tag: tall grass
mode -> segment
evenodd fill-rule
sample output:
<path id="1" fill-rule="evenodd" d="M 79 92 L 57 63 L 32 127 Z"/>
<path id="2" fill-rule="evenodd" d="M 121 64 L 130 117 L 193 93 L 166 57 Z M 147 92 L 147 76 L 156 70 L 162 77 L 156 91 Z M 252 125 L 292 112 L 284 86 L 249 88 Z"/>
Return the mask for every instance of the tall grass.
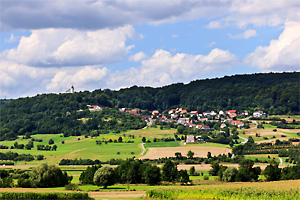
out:
<path id="1" fill-rule="evenodd" d="M 239 186 L 236 184 L 232 184 L 232 186 L 229 184 L 216 186 L 204 187 L 184 187 L 164 188 L 160 188 L 152 189 L 145 192 L 148 197 L 163 199 L 195 199 L 199 198 L 204 199 L 217 199 L 236 200 L 238 199 L 245 200 L 245 199 L 250 200 L 296 200 L 300 199 L 300 188 L 296 186 L 299 182 L 294 182 L 294 186 L 288 185 L 285 189 L 284 186 L 279 186 L 275 184 L 272 185 L 261 183 L 262 184 L 252 183 L 255 186 L 240 184 L 243 186 Z"/>

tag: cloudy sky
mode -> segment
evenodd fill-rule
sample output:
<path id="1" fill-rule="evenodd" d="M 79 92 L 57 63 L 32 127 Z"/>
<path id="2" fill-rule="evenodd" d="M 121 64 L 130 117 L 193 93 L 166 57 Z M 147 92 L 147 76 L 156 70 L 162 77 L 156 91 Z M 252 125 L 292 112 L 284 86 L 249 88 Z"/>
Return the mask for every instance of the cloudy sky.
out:
<path id="1" fill-rule="evenodd" d="M 102 88 L 117 89 L 134 85 L 157 87 L 179 82 L 188 83 L 192 80 L 219 77 L 227 75 L 267 72 L 299 71 L 300 61 L 300 0 L 294 0 L 113 0 L 0 0 L 0 25 L 1 29 L 0 62 L 0 98 L 14 98 L 32 96 L 41 93 L 57 93 L 64 92 L 73 85 L 76 91 L 92 90 Z"/>

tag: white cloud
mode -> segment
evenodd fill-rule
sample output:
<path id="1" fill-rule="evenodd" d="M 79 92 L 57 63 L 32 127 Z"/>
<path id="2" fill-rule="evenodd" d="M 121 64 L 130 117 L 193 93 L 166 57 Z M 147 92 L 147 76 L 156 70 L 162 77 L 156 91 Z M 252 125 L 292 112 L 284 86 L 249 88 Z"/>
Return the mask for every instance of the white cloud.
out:
<path id="1" fill-rule="evenodd" d="M 204 78 L 208 74 L 217 74 L 219 73 L 223 75 L 226 71 L 230 70 L 231 66 L 237 62 L 236 56 L 227 51 L 215 48 L 207 55 L 192 55 L 188 54 L 180 53 L 173 55 L 169 52 L 164 50 L 157 50 L 151 58 L 142 61 L 142 65 L 138 68 L 132 68 L 128 70 L 120 72 L 115 72 L 117 73 L 113 76 L 119 79 L 110 81 L 110 87 L 118 88 L 121 87 L 127 87 L 133 85 L 156 86 L 161 86 L 169 84 L 176 82 L 188 82 L 195 79 L 200 78 Z"/>
<path id="2" fill-rule="evenodd" d="M 146 23 L 154 24 L 171 23 L 181 21 L 194 19 L 220 16 L 227 12 L 230 1 L 224 0 L 217 2 L 213 1 L 171 0 L 152 1 L 146 0 L 142 1 L 138 0 L 103 0 L 99 1 L 93 0 L 89 0 L 85 1 L 81 0 L 63 1 L 59 0 L 43 1 L 30 1 L 14 0 L 13 3 L 9 1 L 2 1 L 1 5 L 0 22 L 2 26 L 2 30 L 31 29 L 61 28 L 80 29 L 89 29 L 91 30 L 123 26 L 127 24 L 136 25 Z"/>
<path id="3" fill-rule="evenodd" d="M 141 51 L 142 52 L 139 52 L 129 57 L 129 61 L 138 62 L 143 60 L 147 58 L 148 57 L 145 53 Z"/>
<path id="4" fill-rule="evenodd" d="M 49 84 L 47 84 L 46 89 L 50 91 L 54 91 L 56 92 L 60 91 L 64 91 L 65 88 L 71 85 L 75 85 L 77 91 L 80 90 L 85 90 L 94 89 L 98 87 L 100 88 L 101 86 L 105 85 L 106 77 L 107 76 L 109 71 L 107 68 L 99 66 L 83 66 L 85 67 L 70 69 L 63 69 L 57 72 L 51 80 Z"/>
<path id="5" fill-rule="evenodd" d="M 7 50 L 1 53 L 2 59 L 13 61 L 15 62 L 32 66 L 75 66 L 94 65 L 114 62 L 122 60 L 124 56 L 128 54 L 133 45 L 126 45 L 126 41 L 137 37 L 133 27 L 128 25 L 126 26 L 114 29 L 103 29 L 95 31 L 80 31 L 68 29 L 51 29 L 33 30 L 31 35 L 28 37 L 22 37 L 17 48 Z"/>
<path id="6" fill-rule="evenodd" d="M 215 41 L 213 41 L 207 45 L 209 46 L 210 47 L 211 47 L 217 44 Z"/>
<path id="7" fill-rule="evenodd" d="M 245 33 L 235 35 L 229 34 L 229 37 L 232 38 L 242 38 L 247 39 L 251 37 L 253 37 L 257 35 L 256 30 L 250 29 L 249 29 L 244 32 Z"/>
<path id="8" fill-rule="evenodd" d="M 300 3 L 299 0 L 275 0 L 243 0 L 245 1 L 237 0 L 232 0 L 230 6 L 226 7 L 226 15 L 224 15 L 218 19 L 210 22 L 207 26 L 207 28 L 218 28 L 232 26 L 236 26 L 241 28 L 245 28 L 250 24 L 257 26 L 276 26 L 284 23 L 287 19 L 295 21 L 299 21 L 300 19 L 299 11 L 300 7 Z"/>
<path id="9" fill-rule="evenodd" d="M 285 23 L 285 28 L 277 40 L 272 40 L 268 46 L 260 46 L 255 49 L 253 53 L 249 54 L 245 59 L 245 63 L 250 63 L 252 66 L 260 68 L 263 72 L 272 71 L 299 71 L 300 57 L 300 34 L 299 36 L 300 28 L 300 23 L 298 22 L 289 21 Z"/>
<path id="10" fill-rule="evenodd" d="M 56 68 L 37 68 L 28 66 L 7 61 L 0 61 L 0 78 L 1 76 L 0 83 L 1 87 L 0 88 L 0 98 L 4 98 L 6 96 L 9 98 L 14 98 L 22 96 L 31 96 L 35 95 L 39 93 L 45 92 L 45 88 L 47 80 L 48 80 L 59 70 Z"/>

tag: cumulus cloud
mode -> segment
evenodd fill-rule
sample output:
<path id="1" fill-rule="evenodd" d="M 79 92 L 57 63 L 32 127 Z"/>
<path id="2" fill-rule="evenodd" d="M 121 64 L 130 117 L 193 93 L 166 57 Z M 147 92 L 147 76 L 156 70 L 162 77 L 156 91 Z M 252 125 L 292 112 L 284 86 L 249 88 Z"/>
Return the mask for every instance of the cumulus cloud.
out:
<path id="1" fill-rule="evenodd" d="M 263 72 L 272 71 L 299 71 L 300 57 L 299 55 L 300 51 L 300 34 L 299 36 L 300 28 L 300 23 L 293 21 L 289 21 L 285 23 L 285 29 L 277 39 L 270 42 L 269 46 L 260 46 L 255 49 L 253 53 L 249 54 L 245 59 L 245 63 L 250 63 L 252 66 L 260 68 Z"/>
<path id="2" fill-rule="evenodd" d="M 75 66 L 92 65 L 116 62 L 122 60 L 124 56 L 128 54 L 133 45 L 126 45 L 126 40 L 136 38 L 138 35 L 132 26 L 129 25 L 114 29 L 102 29 L 94 31 L 80 31 L 69 29 L 49 29 L 33 30 L 31 35 L 27 37 L 23 36 L 20 40 L 18 47 L 1 52 L 1 58 L 23 64 L 34 66 Z"/>
<path id="3" fill-rule="evenodd" d="M 175 82 L 188 82 L 195 79 L 200 78 L 204 78 L 208 74 L 217 74 L 221 72 L 222 75 L 227 71 L 237 62 L 237 58 L 227 50 L 223 50 L 215 48 L 207 55 L 192 55 L 188 54 L 180 53 L 173 55 L 169 52 L 164 50 L 157 50 L 151 58 L 142 61 L 142 65 L 138 68 L 132 68 L 122 72 L 116 72 L 117 80 L 110 80 L 110 87 L 127 87 L 133 85 L 156 86 L 161 86 Z"/>
<path id="4" fill-rule="evenodd" d="M 1 76 L 0 83 L 1 87 L 0 88 L 0 93 L 1 97 L 0 98 L 4 98 L 6 96 L 10 98 L 14 98 L 26 95 L 27 96 L 32 96 L 38 94 L 36 93 L 41 93 L 45 92 L 45 88 L 47 81 L 59 70 L 56 68 L 42 68 L 42 69 L 7 61 L 0 61 L 0 78 Z"/>
<path id="5" fill-rule="evenodd" d="M 229 34 L 229 37 L 232 38 L 241 38 L 248 39 L 248 38 L 256 36 L 257 32 L 256 34 L 256 30 L 250 29 L 249 29 L 244 32 L 245 33 L 235 35 Z"/>
<path id="6" fill-rule="evenodd" d="M 138 62 L 143 60 L 147 58 L 148 57 L 145 53 L 141 51 L 142 52 L 139 52 L 129 57 L 129 61 Z"/>
<path id="7" fill-rule="evenodd" d="M 148 1 L 132 0 L 84 0 L 63 1 L 59 0 L 43 1 L 29 1 L 15 0 L 13 1 L 5 1 L 1 2 L 1 9 L 0 18 L 2 30 L 31 29 L 61 28 L 82 29 L 100 29 L 110 27 L 117 27 L 129 24 L 135 25 L 144 23 L 159 24 L 169 22 L 174 22 L 193 19 L 219 16 L 226 13 L 226 8 L 231 4 L 227 0 L 218 2 L 212 1 L 177 0 Z"/>
<path id="8" fill-rule="evenodd" d="M 107 68 L 99 66 L 84 66 L 84 67 L 72 69 L 72 70 L 68 69 L 64 69 L 57 72 L 51 80 L 49 84 L 47 84 L 46 89 L 50 91 L 62 91 L 67 87 L 71 85 L 75 85 L 76 89 L 79 90 L 85 90 L 94 89 L 95 87 L 99 87 L 106 85 L 105 83 L 107 80 L 105 79 L 108 74 L 109 70 Z"/>
<path id="9" fill-rule="evenodd" d="M 300 17 L 299 12 L 300 4 L 299 0 L 275 0 L 263 0 L 265 1 L 257 0 L 243 0 L 245 1 L 237 0 L 233 0 L 231 4 L 227 9 L 227 14 L 223 16 L 219 19 L 211 21 L 207 26 L 209 28 L 217 28 L 229 26 L 235 26 L 243 28 L 250 24 L 257 26 L 265 26 L 263 25 L 272 26 L 276 26 L 284 23 L 287 19 L 295 21 L 299 21 Z"/>

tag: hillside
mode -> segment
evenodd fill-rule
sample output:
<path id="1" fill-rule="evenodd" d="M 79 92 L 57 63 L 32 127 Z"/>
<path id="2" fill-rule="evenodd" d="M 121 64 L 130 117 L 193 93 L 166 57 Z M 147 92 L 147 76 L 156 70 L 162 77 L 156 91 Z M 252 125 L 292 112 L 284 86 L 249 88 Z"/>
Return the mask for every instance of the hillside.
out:
<path id="1" fill-rule="evenodd" d="M 185 85 L 181 83 L 171 85 L 160 88 L 138 87 L 135 86 L 128 89 L 124 89 L 112 92 L 112 98 L 116 100 L 119 105 L 125 107 L 137 107 L 143 109 L 147 109 L 151 110 L 156 109 L 164 110 L 176 107 L 182 107 L 188 110 L 197 110 L 201 112 L 216 109 L 225 109 L 250 110 L 261 109 L 270 114 L 274 114 L 299 113 L 299 78 L 300 72 L 295 73 L 272 73 L 266 74 L 238 75 L 229 77 L 201 80 L 194 81 Z"/>
<path id="2" fill-rule="evenodd" d="M 110 131 L 116 132 L 123 131 L 130 129 L 138 129 L 144 127 L 145 123 L 140 117 L 122 113 L 117 110 L 118 107 L 134 108 L 165 111 L 171 108 L 180 107 L 189 110 L 196 110 L 203 112 L 208 110 L 235 109 L 240 111 L 247 110 L 251 111 L 258 110 L 263 110 L 269 114 L 299 114 L 299 72 L 295 73 L 278 73 L 243 75 L 239 75 L 221 78 L 201 80 L 194 81 L 185 85 L 181 83 L 171 85 L 160 88 L 142 87 L 135 86 L 118 91 L 104 90 L 96 90 L 92 92 L 78 92 L 71 94 L 44 94 L 29 98 L 22 98 L 9 101 L 10 102 L 0 108 L 0 136 L 1 140 L 11 140 L 16 139 L 18 135 L 24 135 L 28 137 L 33 134 L 43 133 L 44 134 L 55 134 L 62 133 L 66 136 L 98 134 Z M 89 112 L 88 105 L 97 105 L 105 107 L 104 112 Z"/>

